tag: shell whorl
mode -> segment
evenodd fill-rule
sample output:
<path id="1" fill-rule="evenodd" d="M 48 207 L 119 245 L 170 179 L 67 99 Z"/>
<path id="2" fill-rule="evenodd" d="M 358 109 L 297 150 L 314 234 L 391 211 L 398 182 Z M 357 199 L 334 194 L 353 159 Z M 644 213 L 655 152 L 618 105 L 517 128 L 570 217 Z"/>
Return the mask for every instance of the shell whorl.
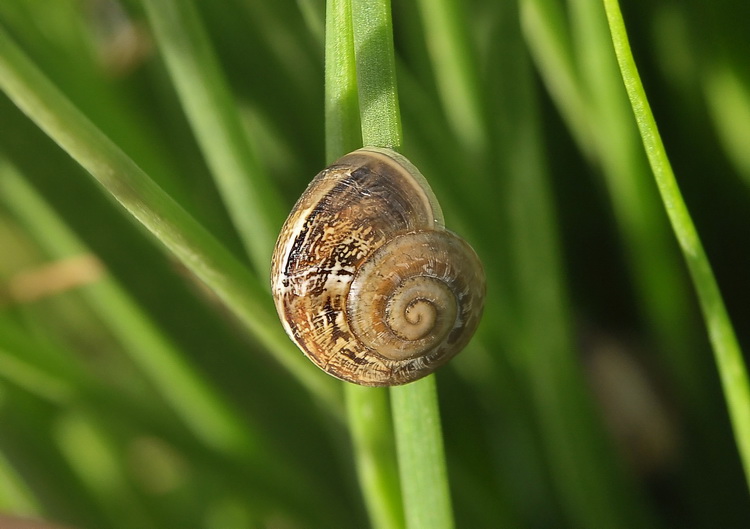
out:
<path id="1" fill-rule="evenodd" d="M 280 234 L 273 256 L 272 288 L 277 310 L 288 334 L 314 363 L 335 377 L 363 385 L 384 386 L 404 384 L 427 375 L 454 356 L 467 344 L 478 324 L 484 299 L 484 275 L 478 257 L 465 241 L 444 228 L 442 212 L 426 180 L 407 159 L 389 149 L 363 148 L 339 159 L 316 176 L 293 209 Z"/>

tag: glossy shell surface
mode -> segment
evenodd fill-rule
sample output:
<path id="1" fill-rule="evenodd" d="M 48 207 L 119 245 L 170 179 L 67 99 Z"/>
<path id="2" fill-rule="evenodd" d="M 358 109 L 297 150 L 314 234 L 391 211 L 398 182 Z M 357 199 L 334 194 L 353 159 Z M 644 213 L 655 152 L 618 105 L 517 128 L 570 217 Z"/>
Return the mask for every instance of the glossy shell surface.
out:
<path id="1" fill-rule="evenodd" d="M 485 288 L 483 269 L 474 251 L 464 240 L 444 228 L 442 212 L 426 180 L 406 158 L 389 149 L 363 148 L 339 159 L 316 176 L 300 198 L 283 227 L 274 252 L 271 283 L 276 307 L 287 334 L 314 363 L 337 378 L 367 386 L 388 386 L 408 383 L 428 374 L 457 354 L 471 338 L 481 317 Z"/>

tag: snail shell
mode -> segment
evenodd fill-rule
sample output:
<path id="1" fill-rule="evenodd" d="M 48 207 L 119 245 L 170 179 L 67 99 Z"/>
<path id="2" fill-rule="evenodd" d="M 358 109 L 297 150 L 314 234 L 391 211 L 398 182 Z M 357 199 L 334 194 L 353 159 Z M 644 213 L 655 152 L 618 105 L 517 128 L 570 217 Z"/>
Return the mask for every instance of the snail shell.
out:
<path id="1" fill-rule="evenodd" d="M 344 156 L 316 176 L 295 206 L 282 229 L 274 251 L 272 269 L 272 289 L 277 311 L 288 335 L 313 362 L 333 376 L 364 386 L 398 386 L 426 376 L 457 354 L 468 343 L 480 320 L 485 292 L 484 270 L 475 252 L 463 239 L 445 229 L 441 209 L 425 178 L 406 158 L 389 149 L 366 147 Z"/>

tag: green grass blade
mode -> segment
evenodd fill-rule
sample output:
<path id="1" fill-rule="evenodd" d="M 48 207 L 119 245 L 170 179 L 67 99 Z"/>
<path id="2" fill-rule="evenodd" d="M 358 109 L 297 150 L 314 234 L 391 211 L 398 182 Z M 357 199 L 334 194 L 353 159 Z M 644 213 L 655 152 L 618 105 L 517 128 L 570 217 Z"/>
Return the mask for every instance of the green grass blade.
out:
<path id="1" fill-rule="evenodd" d="M 588 119 L 587 104 L 579 85 L 572 53 L 572 45 L 567 31 L 564 9 L 558 0 L 520 0 L 520 17 L 528 48 L 539 67 L 539 71 L 579 146 L 590 159 L 595 157 L 595 136 Z"/>
<path id="2" fill-rule="evenodd" d="M 365 499 L 372 529 L 400 529 L 404 527 L 404 518 L 396 457 L 387 390 L 383 388 L 369 388 L 347 384 L 345 390 L 349 419 L 349 425 L 355 449 L 355 456 L 359 480 Z"/>
<path id="3" fill-rule="evenodd" d="M 439 413 L 435 377 L 430 376 L 405 386 L 391 388 L 392 407 L 396 434 L 399 466 L 408 529 L 449 529 L 454 527 L 452 510 Z"/>
<path id="4" fill-rule="evenodd" d="M 746 139 L 750 137 L 750 86 L 738 72 L 738 68 L 728 60 L 717 61 L 705 76 L 704 87 L 705 96 L 714 123 L 728 157 L 733 163 L 737 171 L 744 179 L 746 185 L 750 185 L 750 151 L 747 147 Z"/>
<path id="5" fill-rule="evenodd" d="M 402 130 L 395 72 L 395 63 L 390 0 L 352 0 L 352 14 L 362 134 L 363 145 L 389 147 L 399 150 L 402 145 Z"/>
<path id="6" fill-rule="evenodd" d="M 320 3 L 315 0 L 297 0 L 297 4 L 306 26 L 311 34 L 318 43 L 324 43 L 325 23 Z"/>
<path id="7" fill-rule="evenodd" d="M 341 156 L 362 146 L 362 139 L 357 86 L 357 72 L 355 60 L 350 0 L 329 0 L 326 11 L 325 68 L 325 115 L 326 159 L 329 163 Z"/>
<path id="8" fill-rule="evenodd" d="M 363 494 L 371 525 L 375 529 L 403 529 L 403 513 L 387 389 L 381 388 L 369 388 L 346 384 L 345 389 L 349 427 L 351 434 L 359 483 Z M 326 57 L 325 107 L 326 119 L 326 160 L 332 161 L 362 145 L 351 11 L 350 0 L 329 0 L 327 7 L 325 51 Z"/>
<path id="9" fill-rule="evenodd" d="M 487 141 L 477 69 L 474 63 L 475 54 L 473 50 L 463 10 L 463 3 L 459 0 L 421 0 L 417 2 L 424 29 L 426 42 L 444 112 L 460 143 L 469 154 L 475 156 L 485 152 L 487 145 Z"/>
<path id="10" fill-rule="evenodd" d="M 5 349 L 1 328 L 0 330 L 0 379 L 4 379 L 12 382 L 16 385 L 41 398 L 60 404 L 68 402 L 75 393 L 74 389 L 63 380 L 24 361 L 17 356 L 12 354 Z"/>
<path id="11" fill-rule="evenodd" d="M 38 503 L 32 493 L 1 452 L 0 453 L 0 512 L 18 515 L 35 515 L 39 514 L 40 510 Z"/>
<path id="12" fill-rule="evenodd" d="M 143 3 L 176 89 L 230 216 L 259 275 L 266 278 L 270 270 L 271 255 L 278 231 L 284 217 L 280 198 L 253 152 L 240 122 L 240 115 L 199 18 L 191 1 L 181 0 L 144 1 Z"/>
<path id="13" fill-rule="evenodd" d="M 455 196 L 463 198 L 463 208 L 457 208 L 452 217 L 465 216 L 468 203 L 476 216 L 484 214 L 483 222 L 495 226 L 498 219 L 492 179 L 486 177 L 493 172 L 492 155 L 489 149 L 489 120 L 494 116 L 485 110 L 489 105 L 484 88 L 480 83 L 478 44 L 479 39 L 475 37 L 465 15 L 465 3 L 458 0 L 420 0 L 417 4 L 433 78 L 428 81 L 435 83 L 444 121 L 437 128 L 452 134 L 443 134 L 443 138 L 450 138 L 450 145 L 441 156 L 451 157 L 451 163 L 456 163 L 461 174 L 460 185 L 453 183 Z M 464 236 L 471 236 L 470 230 L 463 230 Z M 438 158 L 434 153 L 429 158 Z M 451 200 L 449 195 L 443 199 Z"/>
<path id="14" fill-rule="evenodd" d="M 669 232 L 668 224 L 649 173 L 646 159 L 641 149 L 637 129 L 632 120 L 630 106 L 622 86 L 616 61 L 609 47 L 610 38 L 603 7 L 598 0 L 567 0 L 582 92 L 587 97 L 589 118 L 595 134 L 596 150 L 612 205 L 627 252 L 643 312 L 647 317 L 661 353 L 680 387 L 681 398 L 693 406 L 710 399 L 701 389 L 701 375 L 693 356 L 696 352 L 694 336 L 687 332 L 690 304 L 684 284 L 685 278 L 674 270 L 680 270 L 679 254 Z"/>
<path id="15" fill-rule="evenodd" d="M 320 376 L 313 366 L 296 350 L 286 336 L 276 317 L 265 282 L 259 281 L 184 210 L 158 187 L 146 174 L 68 101 L 21 52 L 2 29 L 0 29 L 0 86 L 15 104 L 94 177 L 97 182 L 217 295 L 262 344 L 312 393 L 328 403 L 328 409 L 342 414 L 337 389 L 332 381 Z"/>
<path id="16" fill-rule="evenodd" d="M 655 179 L 674 232 L 689 268 L 708 330 L 736 438 L 746 477 L 750 485 L 750 387 L 743 357 L 708 259 L 682 196 L 662 141 L 632 54 L 618 0 L 604 0 L 615 51 L 621 72 Z"/>
<path id="17" fill-rule="evenodd" d="M 453 527 L 453 519 L 434 377 L 430 376 L 425 379 L 405 386 L 391 389 L 392 405 L 399 458 L 399 471 L 404 500 L 404 509 L 409 529 L 425 528 L 436 529 Z M 402 142 L 402 130 L 397 91 L 390 2 L 386 0 L 352 0 L 352 13 L 363 144 L 399 148 Z"/>

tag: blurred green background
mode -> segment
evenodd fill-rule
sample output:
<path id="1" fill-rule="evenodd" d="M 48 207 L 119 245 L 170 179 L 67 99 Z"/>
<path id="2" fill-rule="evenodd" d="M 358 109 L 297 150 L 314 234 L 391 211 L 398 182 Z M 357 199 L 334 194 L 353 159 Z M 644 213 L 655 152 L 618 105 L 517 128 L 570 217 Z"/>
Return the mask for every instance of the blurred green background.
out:
<path id="1" fill-rule="evenodd" d="M 617 70 L 601 3 L 593 0 L 448 1 L 445 11 L 415 0 L 403 0 L 392 3 L 405 154 L 425 173 L 443 206 L 447 224 L 474 244 L 488 271 L 487 311 L 475 342 L 437 377 L 454 511 L 457 527 L 587 527 L 750 528 L 750 503 L 710 348 L 690 281 L 657 195 Z M 0 93 L 0 512 L 41 516 L 87 528 L 368 527 L 345 423 L 275 361 L 221 304 L 95 184 L 76 163 Z M 748 7 L 742 1 L 637 1 L 622 5 L 634 54 L 683 194 L 708 254 L 741 344 L 750 344 L 750 52 Z M 141 2 L 105 0 L 4 0 L 0 5 L 0 24 L 53 83 L 166 191 L 262 279 L 267 274 L 248 261 L 151 33 Z M 258 160 L 289 208 L 326 161 L 324 154 L 324 1 L 315 0 L 218 0 L 196 3 Z M 189 419 L 177 400 L 197 387 L 235 412 L 243 424 L 237 442 Z M 172 392 L 168 357 L 152 359 L 143 321 L 195 377 Z"/>

